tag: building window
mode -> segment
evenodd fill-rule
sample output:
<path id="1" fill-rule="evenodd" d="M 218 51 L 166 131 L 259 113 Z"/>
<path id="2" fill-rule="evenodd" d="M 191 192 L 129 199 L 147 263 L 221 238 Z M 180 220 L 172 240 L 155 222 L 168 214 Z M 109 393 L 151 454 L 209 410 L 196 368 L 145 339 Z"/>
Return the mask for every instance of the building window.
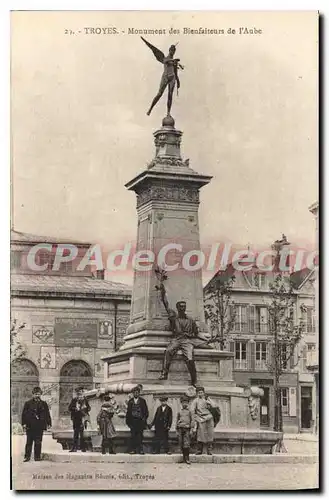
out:
<path id="1" fill-rule="evenodd" d="M 314 309 L 311 307 L 307 307 L 304 313 L 303 314 L 304 332 L 307 333 L 314 333 L 315 331 L 315 326 Z"/>
<path id="2" fill-rule="evenodd" d="M 314 312 L 313 308 L 307 308 L 306 319 L 306 329 L 307 333 L 312 333 L 315 331 L 314 324 Z"/>
<path id="3" fill-rule="evenodd" d="M 280 347 L 281 361 L 281 365 L 283 370 L 285 370 L 289 367 L 288 366 L 289 350 L 287 344 L 282 344 Z"/>
<path id="4" fill-rule="evenodd" d="M 39 251 L 37 255 L 38 265 L 42 266 L 47 264 L 47 268 L 42 272 L 50 272 L 54 271 L 53 267 L 55 259 L 55 254 L 47 251 Z M 68 261 L 66 262 L 61 262 L 59 266 L 59 270 L 55 271 L 63 274 L 68 274 L 72 273 L 73 266 L 72 265 L 72 261 Z M 65 250 L 62 256 L 66 256 Z"/>
<path id="5" fill-rule="evenodd" d="M 44 272 L 48 272 L 52 271 L 54 262 L 55 256 L 53 253 L 46 251 L 39 251 L 37 255 L 38 265 L 42 266 L 47 265 L 47 267 Z"/>
<path id="6" fill-rule="evenodd" d="M 304 347 L 303 365 L 303 369 L 306 373 L 308 371 L 308 367 L 311 367 L 318 364 L 318 354 L 316 351 L 316 344 L 314 343 L 307 343 L 305 349 Z"/>
<path id="7" fill-rule="evenodd" d="M 254 275 L 254 286 L 256 286 L 258 288 L 265 288 L 266 284 L 266 277 L 265 273 L 258 273 Z"/>
<path id="8" fill-rule="evenodd" d="M 236 305 L 235 308 L 235 326 L 234 324 L 235 331 L 240 332 L 246 332 L 248 331 L 247 310 L 247 306 L 241 305 Z"/>
<path id="9" fill-rule="evenodd" d="M 267 307 L 260 306 L 256 306 L 256 332 L 261 333 L 268 333 L 268 316 Z"/>
<path id="10" fill-rule="evenodd" d="M 69 262 L 62 262 L 60 265 L 60 270 L 61 274 L 67 274 L 71 273 L 73 268 L 72 263 L 72 261 L 67 261 Z"/>
<path id="11" fill-rule="evenodd" d="M 17 251 L 12 251 L 11 254 L 10 259 L 10 263 L 11 269 L 19 269 L 21 266 L 21 252 Z"/>
<path id="12" fill-rule="evenodd" d="M 281 398 L 282 414 L 287 415 L 289 414 L 289 392 L 288 388 L 281 388 Z"/>
<path id="13" fill-rule="evenodd" d="M 267 364 L 266 366 L 267 360 L 267 343 L 265 342 L 256 342 L 256 350 L 255 367 L 256 369 L 260 369 L 265 370 L 267 369 Z"/>
<path id="14" fill-rule="evenodd" d="M 247 343 L 245 342 L 235 342 L 235 368 L 238 369 L 247 369 Z"/>

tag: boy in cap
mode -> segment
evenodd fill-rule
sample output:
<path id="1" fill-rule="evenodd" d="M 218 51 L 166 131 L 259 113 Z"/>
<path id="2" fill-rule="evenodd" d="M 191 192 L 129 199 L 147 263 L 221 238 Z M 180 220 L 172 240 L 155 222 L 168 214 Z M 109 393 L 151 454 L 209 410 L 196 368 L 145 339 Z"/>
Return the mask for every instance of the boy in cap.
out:
<path id="1" fill-rule="evenodd" d="M 75 389 L 76 397 L 72 399 L 69 406 L 69 410 L 71 414 L 71 418 L 73 425 L 74 436 L 73 439 L 73 445 L 70 452 L 76 452 L 78 448 L 79 437 L 80 439 L 80 448 L 82 452 L 86 452 L 86 446 L 84 438 L 84 429 L 87 428 L 87 423 L 90 422 L 89 418 L 90 406 L 87 399 L 84 395 L 84 391 L 82 387 Z"/>
<path id="2" fill-rule="evenodd" d="M 97 416 L 97 422 L 99 429 L 102 436 L 102 454 L 106 454 L 106 450 L 108 449 L 110 454 L 115 454 L 115 452 L 113 440 L 116 435 L 115 427 L 114 426 L 112 420 L 115 412 L 118 412 L 119 409 L 117 404 L 114 399 L 113 395 L 107 394 L 103 396 L 103 403 L 101 407 L 100 411 Z"/>
<path id="3" fill-rule="evenodd" d="M 145 399 L 140 396 L 142 387 L 139 383 L 133 390 L 133 397 L 129 401 L 127 406 L 126 421 L 127 426 L 130 428 L 131 434 L 131 449 L 130 454 L 144 454 L 143 447 L 143 431 L 147 426 L 148 412 L 148 408 Z"/>
<path id="4" fill-rule="evenodd" d="M 172 411 L 171 407 L 167 404 L 168 398 L 167 396 L 160 396 L 159 398 L 161 405 L 157 409 L 154 417 L 152 422 L 149 426 L 150 430 L 154 425 L 155 429 L 155 446 L 154 453 L 160 454 L 162 444 L 165 453 L 170 454 L 168 441 L 169 437 L 168 435 L 172 424 Z"/>
<path id="5" fill-rule="evenodd" d="M 190 464 L 189 454 L 190 452 L 190 437 L 191 431 L 194 426 L 192 413 L 189 408 L 189 398 L 183 395 L 180 400 L 182 407 L 177 416 L 176 431 L 178 435 L 179 441 L 183 456 L 183 460 L 186 464 Z"/>
<path id="6" fill-rule="evenodd" d="M 32 398 L 25 403 L 22 414 L 22 424 L 23 428 L 26 432 L 27 439 L 26 441 L 24 461 L 25 462 L 29 461 L 31 457 L 32 447 L 34 441 L 34 461 L 41 461 L 41 451 L 43 432 L 52 426 L 51 418 L 48 405 L 45 401 L 41 400 L 42 391 L 39 387 L 35 387 L 32 391 Z"/>

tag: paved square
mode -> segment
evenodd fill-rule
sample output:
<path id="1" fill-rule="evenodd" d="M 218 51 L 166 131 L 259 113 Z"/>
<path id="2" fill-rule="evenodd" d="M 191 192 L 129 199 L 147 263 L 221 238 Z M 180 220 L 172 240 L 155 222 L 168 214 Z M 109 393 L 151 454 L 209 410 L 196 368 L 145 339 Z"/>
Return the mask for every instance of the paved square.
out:
<path id="1" fill-rule="evenodd" d="M 108 490 L 191 490 L 195 489 L 208 490 L 247 490 L 257 489 L 281 490 L 318 488 L 318 465 L 294 464 L 209 464 L 195 463 L 190 465 L 170 463 L 155 464 L 141 463 L 56 463 L 47 461 L 23 463 L 23 453 L 25 441 L 25 436 L 13 436 L 12 448 L 13 472 L 13 489 L 18 490 L 91 490 L 95 489 Z M 52 452 L 61 450 L 60 446 L 49 436 L 45 436 L 43 447 L 44 452 Z M 299 447 L 299 453 L 305 447 L 314 449 L 317 443 L 294 443 L 294 448 Z M 289 441 L 287 445 L 289 451 Z"/>

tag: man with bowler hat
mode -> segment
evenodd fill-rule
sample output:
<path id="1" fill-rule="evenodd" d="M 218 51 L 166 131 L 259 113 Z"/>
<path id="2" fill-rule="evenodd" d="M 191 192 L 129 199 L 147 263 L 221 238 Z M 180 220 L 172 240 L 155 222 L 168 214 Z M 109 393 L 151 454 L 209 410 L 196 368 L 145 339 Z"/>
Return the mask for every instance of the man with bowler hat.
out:
<path id="1" fill-rule="evenodd" d="M 27 439 L 26 440 L 24 462 L 30 462 L 33 443 L 34 443 L 34 461 L 41 461 L 41 450 L 43 434 L 44 431 L 51 427 L 52 423 L 48 405 L 45 401 L 41 400 L 42 391 L 39 387 L 35 387 L 32 391 L 32 398 L 25 403 L 23 408 L 21 421 L 23 428 L 26 432 Z"/>
<path id="2" fill-rule="evenodd" d="M 147 404 L 144 398 L 143 399 L 140 395 L 142 387 L 139 383 L 133 390 L 133 397 L 128 401 L 126 417 L 126 425 L 130 428 L 131 434 L 131 449 L 130 454 L 144 454 L 143 447 L 143 432 L 147 425 L 147 420 L 149 414 Z"/>

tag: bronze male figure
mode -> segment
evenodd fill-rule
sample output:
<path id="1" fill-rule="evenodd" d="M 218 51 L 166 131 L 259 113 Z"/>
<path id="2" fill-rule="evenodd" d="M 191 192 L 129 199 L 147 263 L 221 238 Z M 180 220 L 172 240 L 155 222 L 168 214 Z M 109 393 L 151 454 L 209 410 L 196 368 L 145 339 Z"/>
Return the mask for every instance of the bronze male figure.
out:
<path id="1" fill-rule="evenodd" d="M 163 364 L 163 369 L 159 379 L 162 380 L 167 380 L 170 366 L 173 359 L 179 350 L 181 350 L 183 357 L 189 371 L 191 379 L 191 384 L 195 386 L 197 382 L 197 375 L 194 358 L 194 348 L 210 348 L 207 342 L 198 337 L 198 328 L 195 321 L 190 317 L 186 315 L 186 301 L 177 301 L 176 306 L 177 312 L 169 308 L 168 300 L 166 295 L 166 291 L 162 280 L 167 278 L 159 270 L 157 274 L 161 283 L 155 287 L 160 291 L 162 301 L 167 312 L 171 328 L 174 338 L 170 342 L 165 352 Z"/>

